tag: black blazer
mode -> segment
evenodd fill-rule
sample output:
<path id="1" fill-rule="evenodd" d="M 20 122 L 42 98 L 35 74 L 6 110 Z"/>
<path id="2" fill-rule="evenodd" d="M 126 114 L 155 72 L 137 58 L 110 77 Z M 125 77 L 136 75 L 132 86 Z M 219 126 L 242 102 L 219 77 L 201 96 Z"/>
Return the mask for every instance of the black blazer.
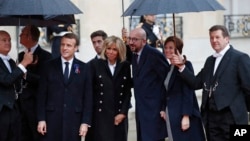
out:
<path id="1" fill-rule="evenodd" d="M 16 63 L 12 60 L 8 61 L 10 62 L 11 70 L 12 68 L 12 73 L 9 72 L 2 59 L 0 57 L 0 111 L 1 111 L 3 106 L 6 106 L 12 109 L 14 105 L 16 97 L 15 92 L 14 85 L 20 80 L 24 73 L 23 72 L 20 68 L 16 66 Z"/>
<path id="2" fill-rule="evenodd" d="M 37 63 L 35 64 L 31 64 L 27 66 L 27 68 L 26 79 L 22 81 L 27 84 L 26 89 L 23 90 L 23 93 L 22 93 L 20 98 L 23 99 L 32 98 L 30 97 L 35 98 L 35 96 L 37 92 L 39 79 L 40 79 L 41 72 L 41 68 L 44 62 L 49 61 L 47 60 L 51 59 L 51 54 L 47 51 L 41 48 L 39 44 L 38 46 L 34 52 L 33 54 L 36 59 L 37 57 Z M 24 52 L 20 52 L 22 53 L 19 53 L 18 58 L 19 62 L 21 62 L 23 60 Z"/>

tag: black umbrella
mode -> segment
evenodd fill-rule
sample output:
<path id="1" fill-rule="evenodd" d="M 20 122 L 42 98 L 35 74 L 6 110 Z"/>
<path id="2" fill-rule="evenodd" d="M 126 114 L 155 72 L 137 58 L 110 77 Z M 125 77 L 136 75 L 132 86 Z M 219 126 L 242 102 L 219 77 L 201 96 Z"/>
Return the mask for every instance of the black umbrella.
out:
<path id="1" fill-rule="evenodd" d="M 0 16 L 2 15 L 6 16 L 7 15 L 61 15 L 78 14 L 83 13 L 69 0 L 0 0 Z"/>
<path id="2" fill-rule="evenodd" d="M 158 14 L 162 14 L 173 13 L 174 37 L 175 35 L 175 13 L 194 12 L 208 11 L 225 10 L 225 8 L 215 0 L 135 0 L 126 10 L 123 14 L 122 16 L 139 16 L 149 14 L 157 15 Z"/>
<path id="3" fill-rule="evenodd" d="M 22 16 L 21 15 L 19 16 L 6 16 L 0 17 L 0 25 L 3 26 L 20 26 L 31 25 L 35 25 L 40 27 L 44 27 L 49 26 L 61 24 L 75 24 L 75 20 L 74 15 L 63 15 L 47 18 L 41 15 Z"/>
<path id="4" fill-rule="evenodd" d="M 0 0 L 0 25 L 18 25 L 16 26 L 31 24 L 38 26 L 45 26 L 61 24 L 68 24 L 75 23 L 74 16 L 73 14 L 79 14 L 83 12 L 78 8 L 69 0 Z"/>
<path id="5" fill-rule="evenodd" d="M 74 20 L 74 15 L 72 14 L 79 14 L 83 12 L 78 8 L 69 0 L 0 0 L 0 21 L 1 19 L 0 25 L 9 25 L 14 25 L 18 26 L 25 25 L 30 25 L 32 24 L 38 26 L 45 26 L 61 24 L 67 24 L 71 23 L 73 17 Z M 17 54 L 19 51 L 19 49 L 17 45 Z"/>

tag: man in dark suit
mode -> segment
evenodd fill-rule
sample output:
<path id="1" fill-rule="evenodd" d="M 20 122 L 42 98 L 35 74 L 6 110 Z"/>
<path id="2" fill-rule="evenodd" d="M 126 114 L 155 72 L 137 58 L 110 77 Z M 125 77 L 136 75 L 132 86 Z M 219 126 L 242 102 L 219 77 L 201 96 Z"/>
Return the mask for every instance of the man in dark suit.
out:
<path id="1" fill-rule="evenodd" d="M 40 32 L 38 28 L 34 26 L 27 26 L 22 29 L 22 31 L 20 35 L 20 43 L 25 47 L 25 51 L 21 52 L 18 56 L 18 57 L 20 63 L 23 59 L 24 53 L 28 51 L 29 52 L 31 52 L 34 56 L 34 62 L 31 64 L 27 66 L 27 72 L 25 76 L 21 81 L 21 92 L 18 101 L 20 105 L 20 109 L 22 118 L 21 139 L 21 141 L 38 141 L 37 123 L 36 110 L 36 98 L 38 87 L 38 82 L 40 78 L 40 70 L 43 63 L 47 61 L 51 58 L 51 54 L 43 49 L 42 49 L 38 43 L 39 38 L 40 36 Z"/>
<path id="2" fill-rule="evenodd" d="M 134 54 L 132 61 L 133 79 L 136 110 L 137 141 L 163 141 L 166 136 L 166 125 L 164 119 L 160 115 L 160 111 L 163 110 L 163 102 L 166 91 L 164 87 L 164 80 L 169 69 L 169 65 L 166 59 L 161 52 L 156 49 L 151 47 L 147 44 L 145 31 L 141 28 L 137 28 L 132 30 L 128 38 L 128 42 L 130 46 L 131 50 Z"/>
<path id="3" fill-rule="evenodd" d="M 78 50 L 79 41 L 76 35 L 72 33 L 67 33 L 62 37 L 61 44 L 60 48 L 61 56 L 50 61 L 45 64 L 42 70 L 42 77 L 40 78 L 39 89 L 37 100 L 38 124 L 37 130 L 42 136 L 41 141 L 81 141 L 81 136 L 85 136 L 91 123 L 92 109 L 92 105 L 93 101 L 91 91 L 87 91 L 87 88 L 90 87 L 88 81 L 88 72 L 86 64 L 82 62 L 74 57 L 74 53 Z"/>
<path id="4" fill-rule="evenodd" d="M 19 141 L 20 139 L 20 131 L 21 125 L 19 109 L 16 100 L 18 97 L 18 80 L 20 80 L 27 71 L 25 67 L 31 63 L 32 63 L 33 59 L 33 57 L 32 53 L 26 52 L 25 52 L 23 60 L 22 60 L 18 66 L 16 66 L 16 64 L 8 55 L 8 54 L 11 49 L 11 40 L 10 36 L 6 31 L 0 30 L 0 141 Z"/>
<path id="5" fill-rule="evenodd" d="M 208 141 L 224 141 L 229 140 L 230 131 L 229 131 L 230 125 L 237 124 L 248 124 L 248 118 L 245 97 L 250 95 L 250 60 L 248 55 L 239 51 L 235 50 L 229 43 L 229 35 L 228 31 L 225 26 L 220 25 L 216 25 L 209 28 L 210 42 L 212 47 L 216 53 L 208 57 L 202 70 L 195 77 L 182 62 L 182 59 L 180 55 L 172 55 L 174 56 L 171 60 L 172 64 L 174 64 L 179 67 L 183 79 L 196 89 L 203 89 L 202 93 L 202 97 L 201 112 L 203 119 L 207 135 Z"/>

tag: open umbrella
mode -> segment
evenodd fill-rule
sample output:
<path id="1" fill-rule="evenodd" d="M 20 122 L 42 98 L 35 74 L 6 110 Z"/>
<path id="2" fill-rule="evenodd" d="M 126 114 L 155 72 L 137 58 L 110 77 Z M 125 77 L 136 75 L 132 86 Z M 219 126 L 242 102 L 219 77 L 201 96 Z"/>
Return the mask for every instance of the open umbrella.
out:
<path id="1" fill-rule="evenodd" d="M 74 15 L 72 14 L 79 14 L 83 12 L 78 8 L 69 0 L 0 0 L 0 19 L 2 23 L 2 25 L 14 25 L 18 26 L 25 25 L 29 24 L 30 26 L 32 24 L 38 26 L 46 26 L 60 24 L 69 24 L 70 19 L 74 19 Z M 17 53 L 19 53 L 19 48 L 17 44 Z"/>
<path id="2" fill-rule="evenodd" d="M 73 14 L 71 15 L 63 15 L 47 18 L 41 15 L 23 16 L 5 16 L 1 17 L 0 15 L 0 26 L 20 26 L 31 25 L 35 25 L 40 27 L 44 27 L 61 24 L 75 24 L 75 19 Z"/>
<path id="3" fill-rule="evenodd" d="M 174 35 L 175 37 L 175 13 L 194 12 L 208 11 L 225 10 L 225 8 L 219 3 L 215 0 L 135 0 L 126 10 L 123 14 L 122 16 L 139 16 L 147 14 L 154 14 L 152 15 L 163 14 L 172 13 L 173 15 Z"/>
<path id="4" fill-rule="evenodd" d="M 61 15 L 78 14 L 83 13 L 69 0 L 0 0 L 0 15 Z"/>
<path id="5" fill-rule="evenodd" d="M 83 12 L 78 8 L 69 0 L 0 0 L 0 25 L 15 25 L 17 26 L 31 24 L 38 26 L 46 26 L 60 24 L 66 24 L 75 23 L 74 16 L 73 14 L 79 14 Z"/>

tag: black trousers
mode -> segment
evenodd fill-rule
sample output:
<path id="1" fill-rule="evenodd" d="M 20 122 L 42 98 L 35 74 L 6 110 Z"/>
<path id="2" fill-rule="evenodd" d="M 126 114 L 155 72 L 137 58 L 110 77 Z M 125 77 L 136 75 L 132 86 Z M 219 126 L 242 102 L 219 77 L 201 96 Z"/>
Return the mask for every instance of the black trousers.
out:
<path id="1" fill-rule="evenodd" d="M 232 114 L 229 108 L 226 108 L 219 111 L 208 110 L 207 117 L 207 123 L 205 129 L 206 127 L 206 133 L 208 141 L 228 141 L 230 137 L 230 125 L 236 124 L 235 123 L 235 122 Z"/>
<path id="2" fill-rule="evenodd" d="M 20 114 L 18 108 L 16 104 L 13 109 L 11 109 L 5 106 L 3 106 L 2 110 L 0 112 L 0 141 L 20 141 L 20 135 L 21 129 L 20 131 L 21 125 Z"/>
<path id="3" fill-rule="evenodd" d="M 39 135 L 37 131 L 37 123 L 38 125 L 36 114 L 37 113 L 36 110 L 35 100 L 33 98 L 25 99 L 21 99 L 21 94 L 20 97 L 17 102 L 18 102 L 20 110 L 21 120 L 21 141 L 38 141 L 39 139 Z"/>

